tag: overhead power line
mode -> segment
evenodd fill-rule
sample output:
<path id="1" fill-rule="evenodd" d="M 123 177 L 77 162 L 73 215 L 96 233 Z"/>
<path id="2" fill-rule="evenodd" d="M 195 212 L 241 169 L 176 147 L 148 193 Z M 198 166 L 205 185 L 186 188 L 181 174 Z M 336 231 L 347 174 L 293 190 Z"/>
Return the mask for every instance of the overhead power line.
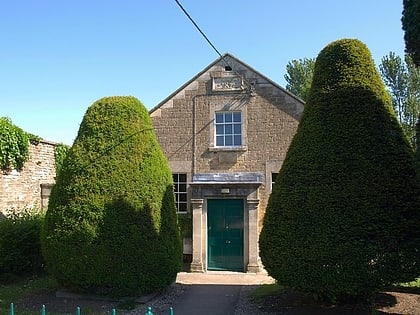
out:
<path id="1" fill-rule="evenodd" d="M 200 28 L 198 25 L 184 8 L 181 3 L 177 0 L 175 0 L 175 1 L 184 13 L 196 28 L 201 34 L 208 43 L 222 59 L 222 55 L 215 46 L 209 39 L 206 35 Z"/>
<path id="2" fill-rule="evenodd" d="M 254 90 L 254 84 L 252 84 L 246 80 L 246 78 L 241 75 L 236 71 L 232 69 L 231 65 L 226 61 L 224 57 L 215 46 L 201 29 L 182 5 L 178 0 L 174 0 L 180 8 L 204 38 L 207 42 L 219 56 L 227 66 L 237 74 L 243 78 L 244 82 L 248 87 L 248 91 L 252 97 Z"/>

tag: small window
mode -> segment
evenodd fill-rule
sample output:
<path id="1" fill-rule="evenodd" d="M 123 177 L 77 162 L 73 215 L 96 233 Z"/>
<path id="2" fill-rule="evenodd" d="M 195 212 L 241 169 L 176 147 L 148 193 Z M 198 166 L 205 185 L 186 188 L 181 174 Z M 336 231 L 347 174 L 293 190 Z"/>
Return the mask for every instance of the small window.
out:
<path id="1" fill-rule="evenodd" d="M 216 147 L 235 147 L 242 146 L 242 112 L 215 112 L 215 141 Z"/>
<path id="2" fill-rule="evenodd" d="M 277 178 L 278 174 L 279 173 L 271 173 L 271 190 L 272 190 Z"/>
<path id="3" fill-rule="evenodd" d="M 173 176 L 174 187 L 174 191 L 175 195 L 177 212 L 179 212 L 183 213 L 187 212 L 187 174 L 183 173 L 174 173 Z"/>

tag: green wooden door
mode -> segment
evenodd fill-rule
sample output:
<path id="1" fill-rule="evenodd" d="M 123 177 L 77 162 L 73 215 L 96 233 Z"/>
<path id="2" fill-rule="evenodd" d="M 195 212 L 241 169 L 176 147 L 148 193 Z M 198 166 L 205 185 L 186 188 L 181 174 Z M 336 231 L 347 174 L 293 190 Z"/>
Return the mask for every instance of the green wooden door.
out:
<path id="1" fill-rule="evenodd" d="M 208 250 L 208 270 L 222 270 L 243 271 L 243 248 L 244 244 L 243 235 L 243 221 L 244 205 L 242 199 L 208 199 L 207 204 Z"/>

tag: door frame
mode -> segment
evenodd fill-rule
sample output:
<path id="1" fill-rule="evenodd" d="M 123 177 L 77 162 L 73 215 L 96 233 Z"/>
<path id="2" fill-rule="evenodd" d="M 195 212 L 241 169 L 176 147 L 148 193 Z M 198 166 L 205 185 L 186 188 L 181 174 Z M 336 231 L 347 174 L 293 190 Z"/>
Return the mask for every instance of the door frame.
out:
<path id="1" fill-rule="evenodd" d="M 259 259 L 258 240 L 258 217 L 259 207 L 258 188 L 262 182 L 233 183 L 225 184 L 217 182 L 194 182 L 190 183 L 192 189 L 192 195 L 190 201 L 193 225 L 192 242 L 192 261 L 190 265 L 190 271 L 202 273 L 207 272 L 207 199 L 244 199 L 244 246 L 243 250 L 244 264 L 244 272 L 257 273 L 262 271 L 263 269 Z M 224 191 L 229 187 L 229 195 L 224 194 Z"/>

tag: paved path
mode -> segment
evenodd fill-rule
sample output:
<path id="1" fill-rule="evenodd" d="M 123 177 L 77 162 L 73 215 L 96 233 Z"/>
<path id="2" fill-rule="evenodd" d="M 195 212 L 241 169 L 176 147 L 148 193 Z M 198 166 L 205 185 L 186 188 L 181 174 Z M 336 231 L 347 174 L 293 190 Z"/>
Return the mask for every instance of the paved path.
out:
<path id="1" fill-rule="evenodd" d="M 271 283 L 275 282 L 272 278 L 264 274 L 234 273 L 236 272 L 209 272 L 205 273 L 179 273 L 177 277 L 177 283 L 187 284 L 191 284 L 173 306 L 174 315 L 234 315 L 242 286 L 247 285 L 258 285 Z"/>
<path id="2" fill-rule="evenodd" d="M 233 315 L 235 311 L 241 289 L 241 285 L 207 285 L 199 284 L 197 285 L 192 285 L 186 290 L 173 307 L 174 315 L 190 315 L 197 314 L 204 315 L 208 314 L 217 315 Z"/>

